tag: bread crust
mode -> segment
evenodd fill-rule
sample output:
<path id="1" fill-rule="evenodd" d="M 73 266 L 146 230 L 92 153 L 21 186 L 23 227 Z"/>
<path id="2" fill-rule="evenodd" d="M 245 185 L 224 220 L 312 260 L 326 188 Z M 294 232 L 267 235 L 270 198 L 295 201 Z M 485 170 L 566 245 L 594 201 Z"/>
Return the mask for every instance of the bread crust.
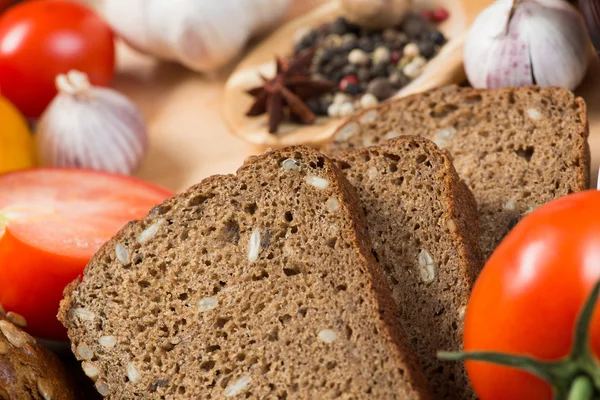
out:
<path id="1" fill-rule="evenodd" d="M 70 378 L 56 356 L 40 344 L 32 337 L 21 329 L 12 324 L 6 319 L 6 315 L 0 310 L 0 398 L 8 400 L 74 400 L 76 391 Z"/>

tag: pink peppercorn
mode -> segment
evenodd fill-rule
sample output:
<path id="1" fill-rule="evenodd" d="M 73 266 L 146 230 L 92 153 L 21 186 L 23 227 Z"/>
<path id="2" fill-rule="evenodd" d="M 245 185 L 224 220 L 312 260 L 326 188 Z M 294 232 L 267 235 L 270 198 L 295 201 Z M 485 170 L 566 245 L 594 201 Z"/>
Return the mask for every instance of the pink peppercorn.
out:
<path id="1" fill-rule="evenodd" d="M 339 85 L 339 90 L 343 92 L 345 91 L 347 86 L 350 84 L 357 84 L 358 80 L 356 76 L 352 75 L 348 75 L 346 76 L 340 80 Z"/>
<path id="2" fill-rule="evenodd" d="M 449 14 L 448 10 L 442 7 L 435 9 L 432 14 L 432 20 L 435 22 L 439 23 L 444 21 L 448 19 L 450 14 Z"/>

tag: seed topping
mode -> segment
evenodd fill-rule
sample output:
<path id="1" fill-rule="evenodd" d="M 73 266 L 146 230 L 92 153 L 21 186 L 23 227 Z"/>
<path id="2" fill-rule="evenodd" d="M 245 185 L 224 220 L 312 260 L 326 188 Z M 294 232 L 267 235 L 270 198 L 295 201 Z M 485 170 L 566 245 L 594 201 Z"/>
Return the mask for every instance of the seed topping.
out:
<path id="1" fill-rule="evenodd" d="M 39 378 L 37 381 L 37 390 L 44 400 L 52 400 L 53 396 L 53 389 L 49 382 L 45 379 Z"/>
<path id="2" fill-rule="evenodd" d="M 306 183 L 320 190 L 326 189 L 329 185 L 329 181 L 325 179 L 312 175 L 308 175 L 307 177 L 306 175 Z"/>
<path id="3" fill-rule="evenodd" d="M 202 299 L 198 302 L 198 307 L 199 311 L 203 312 L 211 310 L 217 307 L 219 301 L 215 298 L 207 297 Z"/>
<path id="4" fill-rule="evenodd" d="M 425 250 L 421 250 L 418 256 L 419 271 L 421 278 L 424 283 L 431 283 L 435 278 L 435 269 L 436 267 L 434 263 L 433 259 L 429 253 Z"/>
<path id="5" fill-rule="evenodd" d="M 99 393 L 99 394 L 103 396 L 107 396 L 109 393 L 110 389 L 108 385 L 105 381 L 101 380 L 97 380 L 95 384 L 96 389 Z"/>
<path id="6" fill-rule="evenodd" d="M 282 166 L 284 170 L 288 171 L 293 170 L 299 170 L 301 169 L 301 165 L 299 161 L 292 158 L 288 158 L 282 162 Z"/>
<path id="7" fill-rule="evenodd" d="M 157 233 L 161 223 L 160 219 L 159 221 L 156 222 L 147 227 L 145 230 L 140 233 L 137 239 L 138 243 L 144 243 L 152 239 L 156 234 Z"/>
<path id="8" fill-rule="evenodd" d="M 337 338 L 337 334 L 333 331 L 328 329 L 323 329 L 325 330 L 321 330 L 318 334 L 318 338 L 322 341 L 329 344 L 333 343 L 336 339 Z"/>
<path id="9" fill-rule="evenodd" d="M 108 348 L 113 348 L 116 344 L 116 340 L 115 336 L 109 335 L 107 336 L 103 336 L 98 339 L 98 343 L 103 347 Z"/>
<path id="10" fill-rule="evenodd" d="M 251 376 L 245 375 L 240 378 L 231 384 L 226 387 L 224 391 L 224 397 L 232 397 L 237 395 L 241 393 L 246 390 L 248 386 L 251 382 Z"/>
<path id="11" fill-rule="evenodd" d="M 90 360 L 93 358 L 94 354 L 92 350 L 92 349 L 87 346 L 83 345 L 79 345 L 76 350 L 77 353 L 81 359 L 86 360 Z"/>
<path id="12" fill-rule="evenodd" d="M 100 371 L 98 367 L 93 363 L 88 361 L 84 361 L 82 364 L 82 368 L 86 376 L 88 376 L 90 379 L 95 380 L 97 379 L 100 373 Z"/>
<path id="13" fill-rule="evenodd" d="M 27 322 L 25 318 L 21 315 L 17 313 L 11 311 L 6 314 L 6 317 L 8 321 L 21 328 L 26 328 L 27 326 Z"/>
<path id="14" fill-rule="evenodd" d="M 253 231 L 249 240 L 248 253 L 248 262 L 255 262 L 258 258 L 260 252 L 261 236 L 259 228 L 255 228 Z"/>
<path id="15" fill-rule="evenodd" d="M 115 249 L 115 254 L 117 259 L 122 263 L 127 263 L 129 260 L 129 253 L 127 249 L 123 244 L 119 242 L 119 243 L 116 244 Z"/>
<path id="16" fill-rule="evenodd" d="M 11 323 L 2 319 L 0 322 L 0 330 L 4 335 L 10 344 L 18 348 L 22 347 L 26 342 L 26 338 L 24 334 L 16 327 Z"/>
<path id="17" fill-rule="evenodd" d="M 136 368 L 135 364 L 130 362 L 127 366 L 127 375 L 129 380 L 134 383 L 138 381 L 141 377 L 141 375 L 137 368 Z"/>
<path id="18" fill-rule="evenodd" d="M 92 321 L 96 318 L 96 314 L 91 311 L 84 308 L 75 308 L 73 312 L 75 316 L 84 321 Z"/>

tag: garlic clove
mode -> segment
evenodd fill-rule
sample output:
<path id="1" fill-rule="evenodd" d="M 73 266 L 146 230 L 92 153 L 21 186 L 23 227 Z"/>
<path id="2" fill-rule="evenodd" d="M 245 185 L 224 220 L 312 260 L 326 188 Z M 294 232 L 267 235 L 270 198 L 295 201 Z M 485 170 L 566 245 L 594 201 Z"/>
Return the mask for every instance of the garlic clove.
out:
<path id="1" fill-rule="evenodd" d="M 526 86 L 537 84 L 543 87 L 557 85 L 574 90 L 583 78 L 589 63 L 589 42 L 583 20 L 572 5 L 562 0 L 498 0 L 479 14 L 469 30 L 464 46 L 464 64 L 468 79 L 473 86 L 480 88 L 495 88 L 511 86 Z"/>
<path id="2" fill-rule="evenodd" d="M 229 62 L 238 55 L 250 37 L 262 31 L 281 20 L 292 0 L 158 0 L 102 0 L 101 9 L 104 16 L 119 35 L 139 50 L 168 60 L 175 60 L 192 69 L 203 72 L 213 72 Z"/>
<path id="3" fill-rule="evenodd" d="M 510 86 L 529 86 L 533 84 L 527 44 L 522 36 L 514 32 L 521 19 L 518 15 L 514 15 L 508 28 L 512 35 L 506 35 L 507 27 L 512 7 L 512 0 L 501 0 L 494 3 L 479 14 L 468 33 L 465 43 L 464 55 L 465 61 L 465 70 L 471 85 L 477 88 L 498 88 Z"/>
<path id="4" fill-rule="evenodd" d="M 522 24 L 520 28 L 528 37 L 532 65 L 544 65 L 548 67 L 533 69 L 534 78 L 537 84 L 543 87 L 556 85 L 574 90 L 582 81 L 589 65 L 590 57 L 588 45 L 589 39 L 585 30 L 581 28 L 585 22 L 575 8 L 566 2 L 549 2 L 548 7 L 541 7 L 544 1 L 540 1 L 539 5 L 527 3 L 522 4 L 523 12 L 531 13 L 531 21 Z M 551 35 L 539 35 L 542 31 L 554 33 Z M 563 49 L 560 51 L 548 51 L 548 49 Z M 561 25 L 563 29 L 555 29 L 556 25 Z M 555 11 L 560 8 L 560 12 Z M 552 12 L 552 16 L 547 15 Z"/>
<path id="5" fill-rule="evenodd" d="M 65 75 L 59 75 L 56 80 L 59 93 L 51 103 L 40 119 L 36 137 L 39 157 L 43 165 L 62 167 L 86 168 L 122 174 L 130 174 L 137 168 L 148 147 L 146 126 L 141 114 L 131 101 L 113 89 L 90 86 L 85 74 L 72 71 Z"/>

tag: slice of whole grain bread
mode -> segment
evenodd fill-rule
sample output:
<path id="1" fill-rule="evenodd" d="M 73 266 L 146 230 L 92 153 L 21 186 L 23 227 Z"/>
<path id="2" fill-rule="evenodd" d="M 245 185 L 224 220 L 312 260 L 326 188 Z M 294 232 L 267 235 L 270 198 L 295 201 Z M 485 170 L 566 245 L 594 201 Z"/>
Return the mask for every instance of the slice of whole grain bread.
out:
<path id="1" fill-rule="evenodd" d="M 400 135 L 419 135 L 430 139 L 450 152 L 457 171 L 471 189 L 478 203 L 482 233 L 481 246 L 484 256 L 488 258 L 499 242 L 523 216 L 537 207 L 560 196 L 587 189 L 589 184 L 590 155 L 587 141 L 588 127 L 585 102 L 566 89 L 529 87 L 494 90 L 481 90 L 449 86 L 385 103 L 376 108 L 359 112 L 339 128 L 326 146 L 326 152 L 335 156 L 341 152 L 372 145 Z"/>
<path id="2" fill-rule="evenodd" d="M 247 160 L 235 175 L 211 177 L 154 209 L 144 220 L 130 223 L 96 254 L 86 269 L 82 281 L 67 287 L 58 317 L 68 329 L 73 350 L 101 394 L 114 398 L 179 398 L 326 399 L 330 398 L 429 399 L 426 381 L 396 318 L 397 312 L 381 269 L 371 254 L 371 246 L 356 194 L 332 161 L 314 150 L 299 147 L 270 152 Z"/>
<path id="3" fill-rule="evenodd" d="M 376 255 L 379 259 L 400 312 L 399 318 L 424 369 L 436 399 L 466 399 L 475 398 L 462 363 L 449 363 L 438 360 L 435 353 L 442 349 L 456 350 L 462 348 L 462 333 L 463 319 L 473 281 L 482 264 L 478 240 L 479 229 L 476 204 L 472 194 L 458 176 L 449 157 L 432 142 L 424 138 L 404 136 L 369 148 L 339 154 L 338 164 L 351 184 L 356 188 L 366 215 L 368 229 Z"/>

